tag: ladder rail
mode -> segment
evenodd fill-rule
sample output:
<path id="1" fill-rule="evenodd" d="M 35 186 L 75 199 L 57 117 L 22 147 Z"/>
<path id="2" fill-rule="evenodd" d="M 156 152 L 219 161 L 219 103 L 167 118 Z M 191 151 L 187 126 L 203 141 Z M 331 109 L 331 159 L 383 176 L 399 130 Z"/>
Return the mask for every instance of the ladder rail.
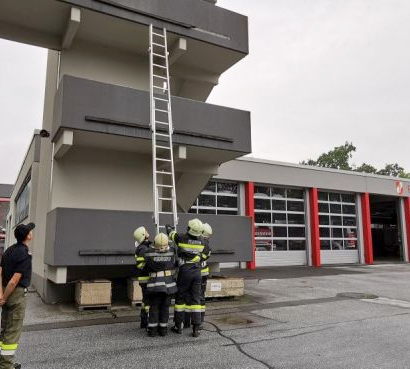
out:
<path id="1" fill-rule="evenodd" d="M 150 125 L 152 137 L 152 152 L 153 186 L 154 220 L 157 233 L 165 225 L 161 224 L 161 214 L 168 215 L 172 215 L 173 226 L 176 227 L 178 222 L 175 183 L 175 174 L 172 136 L 173 132 L 171 101 L 168 52 L 167 33 L 165 28 L 154 28 L 150 23 L 149 30 L 149 50 L 150 80 Z M 156 114 L 166 114 L 168 122 L 158 119 Z M 165 148 L 169 158 L 163 158 L 164 153 L 158 155 L 157 150 L 164 150 Z M 164 144 L 157 144 L 157 140 L 165 142 L 158 137 L 167 138 L 166 144 L 170 146 L 164 146 Z M 168 207 L 164 209 L 164 201 L 171 202 L 171 212 Z M 164 55 L 158 54 L 154 47 L 160 48 L 164 51 Z M 167 107 L 157 108 L 157 102 L 160 102 Z M 165 163 L 171 167 L 167 170 L 161 169 Z M 157 85 L 159 79 L 165 84 L 161 87 Z M 161 89 L 163 98 L 155 95 L 161 95 L 156 91 Z M 165 75 L 161 75 L 157 69 L 161 69 Z M 163 58 L 162 63 L 158 62 L 158 57 Z M 166 182 L 164 175 L 171 180 Z M 161 133 L 156 132 L 158 128 Z M 165 66 L 160 64 L 165 62 Z M 164 191 L 169 192 L 164 195 Z M 157 124 L 163 126 L 157 127 Z M 163 32 L 162 36 L 159 32 Z"/>

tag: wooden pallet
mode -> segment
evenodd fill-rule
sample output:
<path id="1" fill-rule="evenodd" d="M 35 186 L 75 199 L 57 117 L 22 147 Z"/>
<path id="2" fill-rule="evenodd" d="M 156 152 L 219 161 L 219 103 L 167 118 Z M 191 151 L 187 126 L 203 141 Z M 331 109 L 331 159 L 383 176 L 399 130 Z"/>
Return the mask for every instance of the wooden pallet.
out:
<path id="1" fill-rule="evenodd" d="M 139 306 L 140 306 L 142 305 L 142 301 L 130 301 L 130 305 L 134 307 Z"/>
<path id="2" fill-rule="evenodd" d="M 77 309 L 80 313 L 81 312 L 89 310 L 96 310 L 107 311 L 111 311 L 111 305 L 81 305 L 77 304 Z"/>

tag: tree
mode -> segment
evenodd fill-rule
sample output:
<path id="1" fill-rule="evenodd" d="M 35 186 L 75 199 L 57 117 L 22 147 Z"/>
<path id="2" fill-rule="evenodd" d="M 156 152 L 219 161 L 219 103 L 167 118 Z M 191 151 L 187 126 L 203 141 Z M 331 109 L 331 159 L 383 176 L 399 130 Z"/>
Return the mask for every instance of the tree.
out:
<path id="1" fill-rule="evenodd" d="M 360 172 L 375 174 L 377 173 L 377 168 L 369 164 L 363 163 L 363 164 L 356 168 L 355 171 Z"/>
<path id="2" fill-rule="evenodd" d="M 337 169 L 346 170 L 350 170 L 352 169 L 348 161 L 352 158 L 352 152 L 356 151 L 356 147 L 352 143 L 346 142 L 344 145 L 338 146 L 326 153 L 324 153 L 318 157 L 317 161 L 310 159 L 306 162 L 302 162 L 301 164 L 318 166 L 321 167 Z"/>
<path id="3" fill-rule="evenodd" d="M 352 168 L 349 162 L 357 148 L 350 142 L 346 141 L 344 145 L 335 147 L 334 149 L 320 155 L 317 160 L 309 159 L 306 161 L 302 161 L 301 164 L 329 168 L 345 170 L 352 170 L 360 172 L 383 175 L 396 177 L 410 179 L 410 172 L 405 172 L 404 168 L 397 163 L 391 164 L 386 164 L 384 169 L 379 170 L 370 164 L 364 163 L 358 167 Z"/>
<path id="4" fill-rule="evenodd" d="M 403 167 L 402 167 L 396 163 L 392 164 L 386 164 L 384 169 L 378 170 L 377 174 L 389 176 L 405 178 L 410 178 L 410 173 L 405 172 Z"/>

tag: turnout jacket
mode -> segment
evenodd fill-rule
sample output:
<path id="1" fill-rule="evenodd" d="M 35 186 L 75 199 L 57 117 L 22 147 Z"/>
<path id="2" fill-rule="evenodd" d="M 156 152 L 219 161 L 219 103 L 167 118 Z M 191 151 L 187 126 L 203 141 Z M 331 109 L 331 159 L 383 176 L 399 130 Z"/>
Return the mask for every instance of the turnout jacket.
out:
<path id="1" fill-rule="evenodd" d="M 201 259 L 204 249 L 205 245 L 205 241 L 201 238 L 192 236 L 187 233 L 183 234 L 179 234 L 175 231 L 170 233 L 170 237 L 177 247 L 178 256 L 180 265 L 189 264 L 194 264 L 200 266 L 202 259 Z"/>
<path id="2" fill-rule="evenodd" d="M 136 241 L 136 248 L 135 255 L 137 271 L 137 278 L 140 284 L 141 286 L 141 284 L 145 286 L 149 279 L 149 274 L 145 267 L 145 261 L 144 256 L 143 256 L 147 249 L 149 249 L 152 243 L 151 241 L 147 240 L 146 240 L 141 243 L 138 246 Z"/>
<path id="3" fill-rule="evenodd" d="M 150 278 L 147 283 L 147 293 L 164 293 L 168 295 L 176 294 L 177 288 L 174 275 L 176 264 L 176 251 L 174 247 L 169 247 L 164 251 L 159 251 L 156 247 L 151 246 L 144 251 L 143 255 L 146 269 Z"/>

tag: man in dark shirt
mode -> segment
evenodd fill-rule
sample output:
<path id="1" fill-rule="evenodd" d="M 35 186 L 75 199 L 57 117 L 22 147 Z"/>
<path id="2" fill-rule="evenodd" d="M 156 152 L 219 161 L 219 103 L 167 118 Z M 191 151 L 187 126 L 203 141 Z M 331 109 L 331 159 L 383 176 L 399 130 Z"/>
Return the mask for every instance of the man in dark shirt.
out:
<path id="1" fill-rule="evenodd" d="M 28 244 L 33 238 L 34 223 L 28 224 L 21 224 L 16 227 L 14 233 L 17 243 L 7 248 L 2 257 L 0 268 L 0 306 L 2 307 L 1 318 L 1 326 L 0 341 L 1 345 L 0 360 L 0 369 L 22 368 L 20 364 L 13 364 L 15 351 L 17 350 L 25 313 L 27 288 L 30 286 L 32 268 L 31 257 L 28 248 Z"/>

